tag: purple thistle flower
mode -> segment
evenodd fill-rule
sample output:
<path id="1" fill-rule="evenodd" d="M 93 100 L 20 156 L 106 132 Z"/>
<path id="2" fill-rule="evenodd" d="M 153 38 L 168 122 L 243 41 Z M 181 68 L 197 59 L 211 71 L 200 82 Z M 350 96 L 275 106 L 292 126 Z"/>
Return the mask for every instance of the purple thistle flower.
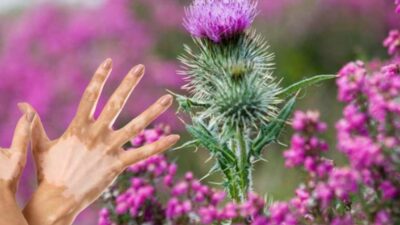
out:
<path id="1" fill-rule="evenodd" d="M 194 37 L 203 38 L 208 38 L 217 43 L 223 39 L 239 33 L 243 32 L 250 27 L 256 15 L 256 2 L 251 0 L 195 0 L 192 5 L 186 9 L 186 18 L 184 21 L 184 26 Z"/>

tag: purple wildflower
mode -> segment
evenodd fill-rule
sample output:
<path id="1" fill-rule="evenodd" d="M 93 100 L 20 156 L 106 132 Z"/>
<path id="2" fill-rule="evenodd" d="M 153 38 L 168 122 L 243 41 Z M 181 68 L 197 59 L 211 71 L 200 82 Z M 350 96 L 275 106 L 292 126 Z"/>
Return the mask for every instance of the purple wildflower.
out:
<path id="1" fill-rule="evenodd" d="M 354 96 L 359 93 L 362 92 L 364 84 L 366 73 L 365 67 L 363 62 L 359 61 L 349 63 L 342 68 L 339 72 L 339 78 L 337 79 L 337 83 L 339 91 L 338 97 L 340 101 L 345 102 L 349 102 L 354 99 Z"/>
<path id="2" fill-rule="evenodd" d="M 330 176 L 330 178 L 328 182 L 330 187 L 332 188 L 334 192 L 337 197 L 343 200 L 348 200 L 350 194 L 353 193 L 357 192 L 358 188 L 358 182 L 359 178 L 357 173 L 348 168 L 340 168 L 342 169 L 337 169 L 332 172 Z"/>
<path id="3" fill-rule="evenodd" d="M 316 187 L 315 191 L 317 199 L 321 202 L 321 205 L 323 209 L 326 209 L 330 204 L 333 199 L 334 195 L 332 188 L 328 185 L 324 183 L 319 183 Z"/>
<path id="4" fill-rule="evenodd" d="M 251 26 L 256 14 L 256 3 L 252 0 L 195 0 L 192 5 L 186 9 L 186 18 L 184 22 L 185 27 L 194 37 L 203 38 L 208 38 L 217 43 L 223 39 L 239 33 L 241 33 Z"/>
<path id="5" fill-rule="evenodd" d="M 290 225 L 294 225 L 298 224 L 298 223 L 295 216 L 292 214 L 288 203 L 282 202 L 276 202 L 270 206 L 270 211 L 271 217 L 270 219 L 273 225 L 285 224 Z"/>
<path id="6" fill-rule="evenodd" d="M 400 47 L 400 32 L 397 30 L 392 30 L 389 32 L 389 36 L 384 40 L 383 44 L 387 49 L 388 47 L 388 53 L 391 55 L 393 55 L 399 51 Z"/>
<path id="7" fill-rule="evenodd" d="M 378 72 L 373 75 L 369 81 L 369 87 L 367 92 L 370 103 L 369 106 L 369 112 L 373 118 L 381 122 L 381 123 L 385 122 L 386 117 L 389 112 L 400 114 L 400 104 L 398 101 L 398 97 L 400 94 L 400 72 L 399 65 L 395 64 L 391 64 L 384 67 Z"/>
<path id="8" fill-rule="evenodd" d="M 343 217 L 338 217 L 334 218 L 334 219 L 330 225 L 354 225 L 354 222 L 351 216 L 352 215 L 347 215 Z"/>
<path id="9" fill-rule="evenodd" d="M 389 199 L 387 200 L 393 199 L 397 196 L 398 192 L 398 191 L 394 185 L 389 181 L 385 181 L 381 183 L 380 188 L 384 199 Z"/>
<path id="10" fill-rule="evenodd" d="M 374 224 L 375 225 L 389 225 L 393 224 L 393 220 L 392 222 L 390 214 L 387 211 L 383 210 L 382 210 L 378 212 L 375 219 Z"/>
<path id="11" fill-rule="evenodd" d="M 296 132 L 292 137 L 290 149 L 284 152 L 284 156 L 286 160 L 285 164 L 287 167 L 291 167 L 303 165 L 307 171 L 318 176 L 323 176 L 327 175 L 333 166 L 331 162 L 327 160 L 322 160 L 320 157 L 320 153 L 327 150 L 328 147 L 325 141 L 318 138 L 315 134 L 324 132 L 327 127 L 325 123 L 319 121 L 319 112 L 310 111 L 306 112 L 297 111 L 295 114 L 292 125 Z"/>

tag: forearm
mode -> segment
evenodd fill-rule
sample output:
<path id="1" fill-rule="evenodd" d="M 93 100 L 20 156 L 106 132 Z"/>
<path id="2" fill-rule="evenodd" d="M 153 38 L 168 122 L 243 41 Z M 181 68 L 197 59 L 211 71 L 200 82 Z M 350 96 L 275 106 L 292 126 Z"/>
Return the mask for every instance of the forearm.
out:
<path id="1" fill-rule="evenodd" d="M 68 225 L 72 224 L 74 220 L 78 213 L 78 211 L 75 206 L 76 205 L 71 199 L 67 198 L 62 195 L 62 189 L 48 184 L 41 184 L 28 203 L 24 209 L 23 214 L 30 225 Z"/>
<path id="2" fill-rule="evenodd" d="M 13 193 L 11 191 L 0 189 L 0 225 L 28 225 L 28 224 L 23 215 L 21 212 L 21 210 L 17 204 L 16 200 Z"/>

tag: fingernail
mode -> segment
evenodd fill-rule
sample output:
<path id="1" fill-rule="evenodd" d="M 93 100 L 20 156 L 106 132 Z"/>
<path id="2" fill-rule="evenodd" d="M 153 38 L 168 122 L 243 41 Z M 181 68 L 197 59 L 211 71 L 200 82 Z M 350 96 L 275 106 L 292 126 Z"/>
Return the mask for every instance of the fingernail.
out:
<path id="1" fill-rule="evenodd" d="M 177 142 L 180 138 L 180 136 L 178 135 L 170 135 L 166 137 L 168 142 L 173 144 Z"/>
<path id="2" fill-rule="evenodd" d="M 167 106 L 171 104 L 173 97 L 170 95 L 167 95 L 163 96 L 160 100 L 160 104 L 164 106 Z"/>
<path id="3" fill-rule="evenodd" d="M 103 62 L 102 67 L 107 70 L 111 68 L 112 64 L 112 60 L 109 58 L 108 58 Z"/>
<path id="4" fill-rule="evenodd" d="M 131 72 L 133 75 L 142 76 L 144 73 L 145 68 L 144 65 L 140 64 L 136 66 L 131 70 Z"/>
<path id="5" fill-rule="evenodd" d="M 29 113 L 27 113 L 26 116 L 27 121 L 30 123 L 33 121 L 35 114 L 36 113 L 31 112 Z"/>

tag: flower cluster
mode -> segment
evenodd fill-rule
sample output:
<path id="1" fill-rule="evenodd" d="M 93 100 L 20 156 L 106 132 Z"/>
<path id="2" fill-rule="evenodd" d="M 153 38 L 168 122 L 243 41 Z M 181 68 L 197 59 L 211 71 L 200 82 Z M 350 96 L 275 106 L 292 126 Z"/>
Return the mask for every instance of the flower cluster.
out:
<path id="1" fill-rule="evenodd" d="M 219 42 L 224 38 L 243 32 L 251 26 L 256 14 L 256 4 L 250 0 L 195 0 L 193 4 L 186 9 L 186 19 L 184 24 L 187 30 L 195 37 L 204 38 L 208 38 L 215 42 Z"/>
<path id="2" fill-rule="evenodd" d="M 104 207 L 99 211 L 98 225 L 137 224 L 180 224 L 184 225 L 193 224 L 224 224 L 228 221 L 236 221 L 231 224 L 242 225 L 276 225 L 284 223 L 289 225 L 296 224 L 295 216 L 289 214 L 288 203 L 275 203 L 270 207 L 270 217 L 264 212 L 267 206 L 265 200 L 250 192 L 245 203 L 226 202 L 225 192 L 216 190 L 200 182 L 191 172 L 187 172 L 181 180 L 176 177 L 177 165 L 168 161 L 164 155 L 158 155 L 138 163 L 128 168 L 112 187 L 103 195 Z M 153 129 L 146 130 L 132 141 L 132 145 L 137 146 L 156 141 L 168 131 L 165 127 L 160 126 Z"/>
<path id="3" fill-rule="evenodd" d="M 400 175 L 398 159 L 400 155 L 397 150 L 400 144 L 398 136 L 400 129 L 399 123 L 400 105 L 397 101 L 400 95 L 400 72 L 398 63 L 390 63 L 385 65 L 378 71 L 374 71 L 370 74 L 365 73 L 362 86 L 358 91 L 358 96 L 348 103 L 344 112 L 344 116 L 338 124 L 339 149 L 346 154 L 353 170 L 358 172 L 363 184 L 369 191 L 369 196 L 368 201 L 380 206 L 375 210 L 380 210 L 381 214 L 376 211 L 376 219 L 379 219 L 383 213 L 393 220 L 398 222 L 400 214 L 394 207 L 399 207 L 400 184 L 399 179 Z M 347 87 L 347 83 L 339 84 L 339 90 Z M 394 204 L 388 204 L 388 200 L 394 201 Z"/>
<path id="4" fill-rule="evenodd" d="M 191 172 L 186 173 L 184 179 L 176 179 L 177 165 L 167 161 L 166 157 L 162 155 L 158 155 L 138 163 L 128 168 L 115 184 L 103 195 L 107 206 L 100 211 L 99 225 L 120 224 L 130 221 L 139 224 L 147 223 L 156 224 L 166 224 L 167 222 L 175 224 L 192 224 L 199 220 L 197 212 L 204 211 L 206 207 L 215 207 L 223 200 L 225 196 L 224 192 L 218 192 L 207 186 L 201 184 L 198 180 L 194 178 Z M 166 127 L 159 126 L 153 129 L 146 130 L 132 140 L 132 145 L 136 147 L 147 143 L 151 143 L 157 140 L 169 131 Z M 168 199 L 162 202 L 163 197 Z"/>
<path id="5" fill-rule="evenodd" d="M 400 220 L 400 188 L 399 153 L 400 141 L 398 137 L 400 130 L 400 104 L 397 100 L 400 96 L 400 69 L 395 60 L 388 63 L 383 63 L 380 69 L 376 69 L 359 61 L 349 63 L 341 69 L 337 80 L 338 90 L 338 99 L 346 104 L 343 111 L 343 116 L 337 123 L 338 150 L 344 153 L 348 157 L 349 166 L 340 168 L 329 167 L 326 177 L 314 175 L 305 162 L 304 157 L 312 145 L 308 144 L 321 130 L 317 128 L 319 123 L 315 121 L 312 113 L 297 113 L 294 119 L 293 127 L 301 136 L 297 133 L 293 136 L 291 149 L 284 153 L 289 166 L 303 165 L 310 174 L 311 181 L 296 191 L 297 197 L 291 202 L 299 208 L 304 218 L 309 218 L 311 224 L 317 223 L 346 224 L 357 224 L 357 221 L 364 221 L 368 224 L 397 224 Z M 315 124 L 311 129 L 306 129 L 306 124 Z M 319 155 L 314 160 L 320 160 L 323 158 Z M 319 148 L 321 154 L 325 148 Z M 313 143 L 318 143 L 316 139 Z"/>
<path id="6" fill-rule="evenodd" d="M 327 151 L 328 147 L 325 141 L 321 140 L 313 134 L 325 132 L 326 128 L 326 124 L 319 121 L 319 113 L 310 111 L 305 113 L 298 111 L 295 114 L 293 122 L 293 127 L 298 133 L 292 136 L 291 143 L 291 148 L 284 153 L 284 156 L 286 160 L 286 166 L 291 167 L 303 165 L 309 173 L 322 177 L 326 176 L 329 173 L 333 166 L 332 162 L 325 160 L 321 160 L 315 156 L 320 156 L 320 152 Z"/>
<path id="7" fill-rule="evenodd" d="M 398 137 L 400 130 L 400 105 L 398 101 L 400 94 L 400 72 L 399 65 L 395 63 L 384 64 L 379 70 L 367 69 L 364 63 L 358 61 L 347 64 L 341 69 L 337 80 L 338 88 L 338 99 L 346 104 L 343 112 L 343 116 L 337 123 L 338 150 L 344 153 L 348 159 L 349 165 L 344 167 L 334 167 L 331 161 L 325 159 L 322 155 L 326 150 L 326 143 L 319 139 L 317 135 L 324 131 L 327 126 L 319 121 L 319 115 L 315 112 L 296 112 L 292 125 L 296 132 L 293 136 L 291 146 L 284 154 L 287 167 L 302 166 L 309 173 L 308 181 L 296 190 L 296 197 L 289 201 L 291 208 L 295 210 L 293 214 L 297 216 L 298 220 L 306 224 L 358 224 L 359 221 L 363 221 L 367 224 L 386 225 L 398 224 L 400 220 L 400 184 L 399 155 L 400 141 Z"/>
<path id="8" fill-rule="evenodd" d="M 302 112 L 298 111 L 295 114 L 292 124 L 293 128 L 296 132 L 292 137 L 292 142 L 289 150 L 284 152 L 284 156 L 286 160 L 286 166 L 290 167 L 299 166 L 304 168 L 308 174 L 308 182 L 300 186 L 296 191 L 296 196 L 289 201 L 289 205 L 292 209 L 291 215 L 297 216 L 298 221 L 302 221 L 307 224 L 334 224 L 334 222 L 348 217 L 354 216 L 348 211 L 341 213 L 332 210 L 339 205 L 345 206 L 350 199 L 351 194 L 357 193 L 358 189 L 358 175 L 347 167 L 343 168 L 335 168 L 332 161 L 323 157 L 322 154 L 327 151 L 327 146 L 326 142 L 317 136 L 326 130 L 326 124 L 319 120 L 319 113 L 314 111 Z"/>

